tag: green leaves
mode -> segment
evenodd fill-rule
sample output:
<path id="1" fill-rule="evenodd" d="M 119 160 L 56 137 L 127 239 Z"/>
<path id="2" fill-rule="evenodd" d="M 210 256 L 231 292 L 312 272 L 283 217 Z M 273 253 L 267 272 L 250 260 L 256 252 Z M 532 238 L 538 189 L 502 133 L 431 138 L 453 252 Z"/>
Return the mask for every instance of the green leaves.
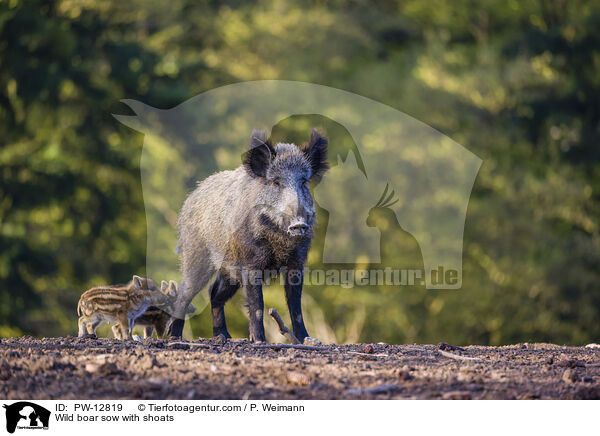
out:
<path id="1" fill-rule="evenodd" d="M 330 340 L 364 340 L 398 342 L 504 343 L 529 340 L 580 343 L 595 340 L 600 335 L 599 246 L 600 143 L 598 97 L 600 58 L 598 35 L 599 5 L 586 2 L 487 2 L 485 8 L 469 2 L 384 1 L 373 4 L 345 0 L 332 4 L 261 1 L 256 4 L 231 2 L 226 6 L 179 0 L 167 2 L 88 2 L 4 1 L 0 3 L 0 334 L 62 335 L 76 332 L 76 299 L 89 286 L 122 282 L 145 271 L 146 223 L 138 168 L 143 136 L 121 125 L 110 114 L 130 112 L 119 101 L 124 98 L 138 100 L 154 107 L 170 108 L 203 91 L 237 81 L 267 79 L 301 80 L 336 87 L 384 102 L 440 130 L 484 159 L 471 199 L 465 228 L 463 289 L 450 292 L 389 288 L 340 289 L 324 286 L 305 289 L 308 332 L 319 331 Z M 284 139 L 318 124 L 330 139 L 330 158 L 355 147 L 343 128 L 315 115 L 297 118 L 298 128 L 284 122 L 273 131 Z M 244 309 L 236 302 L 228 308 L 234 336 L 247 335 Z M 210 335 L 209 313 L 205 312 L 191 320 L 195 335 Z M 230 163 L 235 157 L 226 149 L 206 158 Z M 282 308 L 281 292 L 266 292 L 267 303 Z M 156 152 L 177 163 L 182 158 L 156 143 Z M 168 183 L 169 175 L 157 170 L 152 183 Z M 319 259 L 319 233 L 309 260 Z M 154 203 L 170 200 L 150 198 Z"/>

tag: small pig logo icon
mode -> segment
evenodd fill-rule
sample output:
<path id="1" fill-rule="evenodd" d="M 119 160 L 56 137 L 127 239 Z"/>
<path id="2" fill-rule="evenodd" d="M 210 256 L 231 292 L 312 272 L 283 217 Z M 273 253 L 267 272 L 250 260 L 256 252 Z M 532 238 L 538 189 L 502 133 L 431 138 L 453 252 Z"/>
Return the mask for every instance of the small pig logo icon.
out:
<path id="1" fill-rule="evenodd" d="M 6 428 L 9 433 L 14 433 L 19 423 L 20 424 L 19 428 L 34 429 L 41 428 L 48 429 L 50 415 L 50 411 L 43 407 L 31 402 L 21 401 L 23 402 L 17 402 L 10 405 L 4 405 L 6 417 Z"/>

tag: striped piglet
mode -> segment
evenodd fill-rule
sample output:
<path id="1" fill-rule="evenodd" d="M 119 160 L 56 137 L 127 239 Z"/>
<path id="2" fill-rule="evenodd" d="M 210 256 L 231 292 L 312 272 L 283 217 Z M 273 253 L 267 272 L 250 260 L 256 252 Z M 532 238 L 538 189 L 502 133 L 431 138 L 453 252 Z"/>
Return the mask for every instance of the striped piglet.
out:
<path id="1" fill-rule="evenodd" d="M 173 318 L 171 313 L 155 306 L 150 306 L 145 312 L 134 321 L 135 326 L 144 327 L 144 338 L 152 337 L 154 331 L 156 334 L 159 339 L 164 338 L 167 334 L 168 328 Z M 121 339 L 119 326 L 115 324 L 112 328 L 115 338 Z M 186 313 L 189 314 L 195 312 L 196 308 L 193 304 L 189 304 Z M 177 293 L 180 293 L 176 282 Z"/>
<path id="2" fill-rule="evenodd" d="M 173 313 L 173 305 L 177 296 L 177 285 L 173 280 L 169 283 L 163 281 L 160 289 L 152 279 L 139 277 L 134 275 L 132 281 L 128 284 L 116 286 L 94 287 L 83 293 L 79 301 L 77 310 L 79 317 L 79 336 L 83 336 L 87 328 L 88 334 L 95 333 L 98 326 L 104 322 L 117 323 L 113 331 L 120 330 L 120 338 L 131 339 L 131 333 L 135 320 L 139 317 L 151 306 Z"/>

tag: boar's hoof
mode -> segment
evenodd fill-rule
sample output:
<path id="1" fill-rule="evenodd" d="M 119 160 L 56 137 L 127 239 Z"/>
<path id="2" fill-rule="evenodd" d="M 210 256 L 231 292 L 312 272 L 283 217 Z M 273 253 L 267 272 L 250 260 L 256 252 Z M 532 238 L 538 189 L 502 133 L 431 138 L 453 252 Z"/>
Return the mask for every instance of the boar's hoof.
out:
<path id="1" fill-rule="evenodd" d="M 251 335 L 249 339 L 249 341 L 255 344 L 265 344 L 267 343 L 266 339 L 262 338 L 258 339 L 254 337 Z"/>
<path id="2" fill-rule="evenodd" d="M 250 343 L 251 342 L 257 344 L 263 344 L 267 343 L 264 332 L 254 333 L 253 335 L 252 331 L 249 336 Z"/>
<path id="3" fill-rule="evenodd" d="M 228 340 L 231 337 L 222 333 L 214 336 L 214 341 L 218 344 L 226 344 Z"/>
<path id="4" fill-rule="evenodd" d="M 305 345 L 314 346 L 318 346 L 322 345 L 321 341 L 320 340 L 316 338 L 312 338 L 307 336 L 307 337 L 304 338 L 303 344 Z"/>
<path id="5" fill-rule="evenodd" d="M 213 336 L 214 338 L 218 338 L 220 336 L 227 340 L 227 339 L 231 339 L 231 336 L 226 329 L 219 329 L 213 328 Z"/>

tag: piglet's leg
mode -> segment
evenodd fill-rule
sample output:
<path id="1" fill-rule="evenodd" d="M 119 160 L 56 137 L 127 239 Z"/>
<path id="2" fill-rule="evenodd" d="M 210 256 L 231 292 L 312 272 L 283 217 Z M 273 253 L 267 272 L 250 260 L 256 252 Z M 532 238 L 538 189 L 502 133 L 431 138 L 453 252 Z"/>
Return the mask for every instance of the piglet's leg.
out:
<path id="1" fill-rule="evenodd" d="M 112 326 L 112 330 L 115 338 L 118 339 L 122 339 L 121 337 L 121 333 L 120 328 L 118 324 L 116 324 Z"/>
<path id="2" fill-rule="evenodd" d="M 155 331 L 158 339 L 164 339 L 167 333 L 167 329 L 169 321 L 169 319 L 165 319 L 167 320 L 159 320 L 155 323 L 154 328 Z"/>
<path id="3" fill-rule="evenodd" d="M 121 331 L 121 339 L 131 339 L 131 335 L 129 327 L 129 320 L 127 314 L 121 314 L 117 317 L 118 321 L 118 324 Z"/>
<path id="4" fill-rule="evenodd" d="M 78 336 L 80 337 L 85 335 L 86 325 L 86 320 L 83 316 L 79 318 L 78 323 L 78 327 L 79 331 L 78 332 Z"/>
<path id="5" fill-rule="evenodd" d="M 103 321 L 101 320 L 94 320 L 94 321 L 87 325 L 88 333 L 91 334 L 96 334 L 96 329 L 97 329 L 99 325 L 101 325 Z"/>

